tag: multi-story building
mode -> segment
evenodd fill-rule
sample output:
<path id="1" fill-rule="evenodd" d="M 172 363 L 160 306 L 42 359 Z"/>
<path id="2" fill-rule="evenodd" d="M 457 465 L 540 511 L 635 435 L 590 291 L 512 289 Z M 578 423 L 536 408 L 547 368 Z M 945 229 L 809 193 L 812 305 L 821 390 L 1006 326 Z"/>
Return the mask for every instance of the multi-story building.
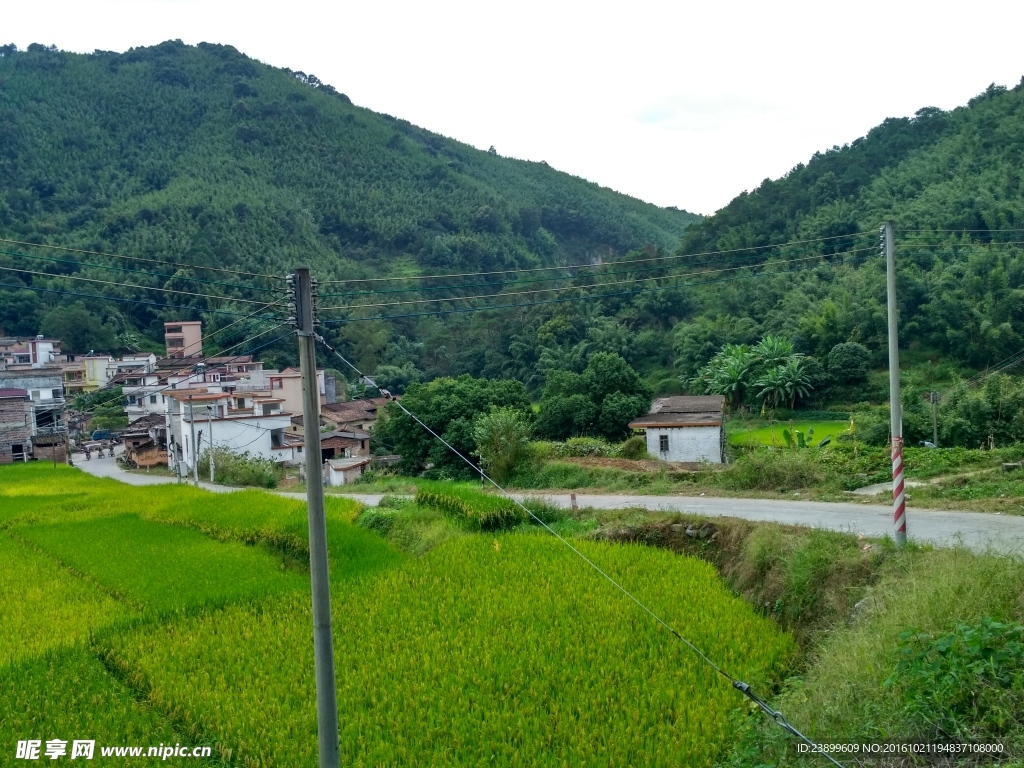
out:
<path id="1" fill-rule="evenodd" d="M 172 466 L 178 465 L 181 475 L 193 470 L 195 461 L 209 448 L 223 448 L 235 453 L 243 453 L 281 463 L 292 463 L 302 459 L 302 442 L 286 434 L 292 414 L 282 409 L 282 400 L 275 398 L 244 396 L 240 397 L 224 392 L 208 392 L 196 390 L 167 391 L 168 407 L 168 449 Z"/>
<path id="2" fill-rule="evenodd" d="M 65 416 L 65 403 L 63 384 L 63 372 L 61 368 L 53 366 L 49 367 L 0 370 L 0 390 L 17 390 L 26 392 L 27 400 L 23 400 L 26 411 L 25 416 L 30 437 L 34 445 L 37 438 L 49 450 L 57 450 L 53 447 L 59 443 L 61 453 L 63 453 L 63 441 L 67 431 Z"/>
<path id="3" fill-rule="evenodd" d="M 72 396 L 91 393 L 107 385 L 112 375 L 111 365 L 116 362 L 114 358 L 108 355 L 67 355 L 68 360 L 59 364 L 64 373 L 64 387 L 67 395 Z"/>
<path id="4" fill-rule="evenodd" d="M 177 321 L 164 323 L 166 354 L 166 358 L 202 357 L 202 321 Z"/>
<path id="5" fill-rule="evenodd" d="M 27 390 L 16 388 L 0 389 L 0 465 L 18 461 L 27 461 L 31 452 L 32 431 L 29 422 L 29 396 Z"/>
<path id="6" fill-rule="evenodd" d="M 29 339 L 11 338 L 0 339 L 0 368 L 38 368 L 55 364 L 61 356 L 60 341 L 55 339 L 46 339 L 41 335 Z"/>

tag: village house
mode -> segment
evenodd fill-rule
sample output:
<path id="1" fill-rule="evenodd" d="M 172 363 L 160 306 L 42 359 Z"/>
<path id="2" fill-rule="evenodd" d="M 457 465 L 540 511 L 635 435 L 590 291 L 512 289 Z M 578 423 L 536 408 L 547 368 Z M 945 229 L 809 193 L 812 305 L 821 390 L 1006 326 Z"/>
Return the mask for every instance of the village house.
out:
<path id="1" fill-rule="evenodd" d="M 107 385 L 112 374 L 110 366 L 116 362 L 114 358 L 108 355 L 78 355 L 68 354 L 64 362 L 59 364 L 63 371 L 64 387 L 67 396 L 72 397 L 93 392 Z"/>
<path id="2" fill-rule="evenodd" d="M 724 397 L 716 396 L 675 396 L 656 399 L 647 414 L 632 421 L 629 426 L 634 429 L 645 430 L 648 453 L 666 462 L 698 462 L 725 463 L 724 411 Z"/>
<path id="3" fill-rule="evenodd" d="M 359 477 L 371 463 L 370 458 L 348 457 L 350 458 L 330 459 L 324 462 L 324 481 L 326 486 L 339 486 L 352 483 Z"/>
<path id="4" fill-rule="evenodd" d="M 362 431 L 371 430 L 378 417 L 378 411 L 390 401 L 386 398 L 379 397 L 348 401 L 323 406 L 321 414 L 321 422 L 332 426 L 338 429 L 352 429 Z"/>
<path id="5" fill-rule="evenodd" d="M 16 461 L 26 461 L 30 458 L 32 432 L 29 423 L 29 396 L 27 390 L 16 388 L 0 388 L 0 464 L 6 464 Z"/>
<path id="6" fill-rule="evenodd" d="M 181 468 L 180 475 L 193 470 L 195 461 L 208 447 L 223 448 L 235 454 L 247 453 L 252 456 L 290 465 L 302 459 L 302 441 L 286 435 L 292 413 L 282 410 L 280 399 L 255 397 L 244 398 L 239 408 L 239 401 L 229 392 L 205 392 L 198 389 L 166 392 L 169 406 L 167 415 L 168 449 L 171 463 Z"/>
<path id="7" fill-rule="evenodd" d="M 369 446 L 370 434 L 357 430 L 336 430 L 321 434 L 321 455 L 322 461 L 337 458 L 368 457 L 370 453 Z"/>
<path id="8" fill-rule="evenodd" d="M 14 369 L 27 368 L 36 368 L 50 366 L 58 362 L 61 358 L 60 341 L 55 339 L 46 339 L 42 334 L 28 339 L 18 338 L 6 338 L 0 339 L 0 368 Z"/>

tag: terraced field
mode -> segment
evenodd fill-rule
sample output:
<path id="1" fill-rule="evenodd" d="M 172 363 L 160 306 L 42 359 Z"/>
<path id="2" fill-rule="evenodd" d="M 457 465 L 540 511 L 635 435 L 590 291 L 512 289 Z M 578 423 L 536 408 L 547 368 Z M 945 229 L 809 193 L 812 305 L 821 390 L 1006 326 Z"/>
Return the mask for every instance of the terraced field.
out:
<path id="1" fill-rule="evenodd" d="M 316 729 L 304 505 L 260 492 L 215 495 L 185 487 L 132 488 L 43 464 L 0 468 L 0 559 L 4 564 L 0 611 L 0 765 L 13 764 L 18 739 L 96 739 L 98 762 L 140 765 L 140 759 L 100 757 L 100 746 L 178 744 L 212 747 L 206 761 L 171 757 L 167 762 L 290 767 L 316 764 Z M 727 747 L 741 700 L 729 686 L 549 535 L 518 522 L 510 530 L 468 533 L 414 559 L 352 521 L 360 509 L 352 502 L 331 498 L 328 519 L 342 754 L 344 765 L 709 765 Z M 795 649 L 792 640 L 726 590 L 708 564 L 645 547 L 579 541 L 583 551 L 734 673 L 766 685 L 783 673 Z"/>

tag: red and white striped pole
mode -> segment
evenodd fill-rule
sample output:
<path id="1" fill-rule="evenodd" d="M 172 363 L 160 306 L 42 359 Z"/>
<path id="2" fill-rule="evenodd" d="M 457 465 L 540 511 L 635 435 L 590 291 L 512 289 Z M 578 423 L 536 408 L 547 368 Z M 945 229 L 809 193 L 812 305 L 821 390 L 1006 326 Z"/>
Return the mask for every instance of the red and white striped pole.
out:
<path id="1" fill-rule="evenodd" d="M 881 229 L 881 248 L 886 258 L 887 290 L 888 338 L 892 452 L 894 536 L 897 546 L 901 547 L 906 543 L 907 529 L 903 469 L 902 417 L 899 373 L 898 328 L 893 223 L 889 220 Z"/>
<path id="2" fill-rule="evenodd" d="M 893 499 L 893 504 L 895 539 L 898 546 L 905 545 L 907 528 L 906 521 L 905 492 L 903 468 L 903 441 L 901 437 L 893 437 L 892 444 Z"/>

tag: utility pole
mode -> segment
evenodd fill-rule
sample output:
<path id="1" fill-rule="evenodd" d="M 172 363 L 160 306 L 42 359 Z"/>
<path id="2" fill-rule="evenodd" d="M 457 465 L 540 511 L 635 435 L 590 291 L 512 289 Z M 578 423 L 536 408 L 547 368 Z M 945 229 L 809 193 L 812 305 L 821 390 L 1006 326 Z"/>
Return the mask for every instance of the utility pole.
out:
<path id="1" fill-rule="evenodd" d="M 933 390 L 930 394 L 930 400 L 932 408 L 933 432 L 933 445 L 938 447 L 937 428 L 937 407 L 939 400 L 939 393 Z"/>
<path id="2" fill-rule="evenodd" d="M 315 289 L 307 267 L 299 267 L 288 278 L 288 291 L 293 302 L 290 307 L 297 331 L 303 395 L 304 442 L 310 550 L 316 691 L 318 720 L 319 768 L 340 768 L 339 738 L 328 567 L 318 400 L 319 394 L 315 354 Z"/>
<path id="3" fill-rule="evenodd" d="M 881 229 L 881 243 L 886 259 L 889 369 L 890 391 L 890 412 L 892 445 L 893 505 L 895 536 L 895 542 L 898 547 L 902 547 L 906 544 L 907 528 L 903 464 L 902 416 L 899 373 L 898 330 L 894 242 L 894 230 L 892 220 L 885 223 Z"/>
<path id="4" fill-rule="evenodd" d="M 193 404 L 193 395 L 189 393 L 189 416 L 191 437 L 192 457 L 192 464 L 194 483 L 195 488 L 199 488 L 198 469 L 198 447 L 196 441 Z"/>
<path id="5" fill-rule="evenodd" d="M 208 422 L 208 442 L 210 446 L 209 450 L 210 454 L 210 484 L 214 483 L 214 462 L 213 445 L 214 447 L 212 428 L 212 407 L 208 406 L 207 408 Z"/>

